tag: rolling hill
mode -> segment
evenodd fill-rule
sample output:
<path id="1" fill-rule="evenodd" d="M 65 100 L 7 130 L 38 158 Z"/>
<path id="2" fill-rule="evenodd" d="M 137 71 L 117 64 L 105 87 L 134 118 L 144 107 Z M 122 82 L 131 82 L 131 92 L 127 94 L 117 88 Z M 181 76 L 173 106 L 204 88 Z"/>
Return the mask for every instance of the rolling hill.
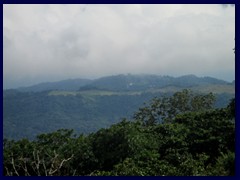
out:
<path id="1" fill-rule="evenodd" d="M 129 75 L 118 75 L 105 77 L 94 80 L 83 79 L 67 80 L 51 83 L 43 83 L 28 87 L 3 91 L 3 130 L 4 138 L 16 139 L 27 138 L 32 139 L 35 135 L 47 132 L 51 132 L 61 128 L 73 129 L 77 132 L 86 134 L 97 131 L 98 129 L 108 127 L 113 124 L 118 122 L 123 118 L 131 118 L 136 111 L 146 102 L 155 97 L 170 95 L 185 88 L 190 89 L 197 93 L 206 93 L 213 92 L 217 98 L 215 107 L 225 107 L 229 102 L 229 100 L 235 96 L 235 84 L 209 77 L 198 77 L 193 75 L 189 75 L 178 77 L 151 75 Z"/>
<path id="2" fill-rule="evenodd" d="M 16 90 L 18 90 L 22 92 L 38 92 L 52 90 L 65 90 L 74 91 L 79 89 L 79 87 L 84 86 L 90 83 L 93 80 L 87 79 L 67 79 L 69 80 L 64 80 L 56 82 L 46 82 L 34 85 L 27 87 L 21 87 Z"/>
<path id="3" fill-rule="evenodd" d="M 52 90 L 59 90 L 72 91 L 83 90 L 96 89 L 114 91 L 141 91 L 146 90 L 150 88 L 163 88 L 168 86 L 172 86 L 182 88 L 187 88 L 195 86 L 211 85 L 215 84 L 216 85 L 223 85 L 232 84 L 225 81 L 210 77 L 198 77 L 194 75 L 187 75 L 179 77 L 164 76 L 144 74 L 136 75 L 129 74 L 125 75 L 121 74 L 119 75 L 102 77 L 94 80 L 86 79 L 71 79 L 55 82 L 48 82 L 42 83 L 27 87 L 21 87 L 16 90 L 23 92 L 38 92 Z"/>

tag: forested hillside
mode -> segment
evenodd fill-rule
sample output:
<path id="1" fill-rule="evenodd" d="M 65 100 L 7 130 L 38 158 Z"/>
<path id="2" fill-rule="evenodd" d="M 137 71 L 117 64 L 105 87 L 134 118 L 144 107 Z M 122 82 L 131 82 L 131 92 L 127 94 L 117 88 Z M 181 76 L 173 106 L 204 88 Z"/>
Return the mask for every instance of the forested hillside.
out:
<path id="1" fill-rule="evenodd" d="M 3 95 L 3 130 L 4 138 L 15 139 L 15 140 L 23 138 L 33 139 L 38 134 L 51 132 L 63 128 L 73 129 L 78 134 L 82 133 L 87 134 L 95 132 L 101 128 L 106 128 L 115 123 L 119 122 L 123 118 L 132 119 L 133 115 L 144 103 L 149 101 L 155 97 L 168 97 L 179 91 L 181 91 L 186 87 L 196 94 L 207 94 L 212 91 L 216 99 L 214 107 L 219 108 L 226 107 L 230 99 L 235 96 L 235 86 L 224 81 L 208 77 L 200 78 L 193 75 L 189 75 L 176 78 L 168 76 L 144 75 L 119 75 L 100 78 L 92 81 L 84 79 L 69 80 L 52 83 L 44 83 L 26 88 L 8 90 L 4 90 Z"/>
<path id="2" fill-rule="evenodd" d="M 28 175 L 57 176 L 63 175 L 72 176 L 77 176 L 81 175 L 94 176 L 102 175 L 115 176 L 124 175 L 151 176 L 226 176 L 235 174 L 235 99 L 231 100 L 227 107 L 217 109 L 213 107 L 215 96 L 211 93 L 203 95 L 195 94 L 188 90 L 184 90 L 173 94 L 173 96 L 155 98 L 147 103 L 134 114 L 133 120 L 125 119 L 109 128 L 101 129 L 94 133 L 87 135 L 74 135 L 73 130 L 63 129 L 50 133 L 38 135 L 34 141 L 24 139 L 17 141 L 4 139 L 4 175 L 9 176 L 30 176 Z"/>
<path id="3" fill-rule="evenodd" d="M 42 83 L 27 87 L 22 87 L 18 88 L 19 91 L 26 92 L 38 92 L 52 90 L 65 90 L 74 91 L 78 89 L 80 88 L 78 87 L 84 86 L 90 83 L 92 81 L 88 79 L 67 79 L 69 80 L 64 80 L 56 82 L 50 82 Z"/>
<path id="4" fill-rule="evenodd" d="M 72 79 L 55 82 L 42 83 L 27 87 L 23 87 L 16 89 L 23 92 L 37 92 L 53 90 L 73 91 L 82 90 L 96 89 L 112 91 L 140 91 L 147 90 L 153 88 L 175 87 L 180 88 L 190 88 L 195 86 L 214 85 L 228 85 L 229 83 L 225 81 L 210 77 L 198 77 L 194 75 L 187 75 L 178 77 L 155 75 L 143 74 L 138 75 L 126 74 L 128 75 L 120 74 L 121 75 L 108 76 L 92 80 L 88 79 Z"/>
<path id="5" fill-rule="evenodd" d="M 4 138 L 16 139 L 27 138 L 33 139 L 37 134 L 51 132 L 61 128 L 68 128 L 73 129 L 78 133 L 85 133 L 95 132 L 101 128 L 108 127 L 113 124 L 119 122 L 121 118 L 125 117 L 130 118 L 137 109 L 145 102 L 152 98 L 154 94 L 134 95 L 103 95 L 105 96 L 97 95 L 56 95 L 56 92 L 48 92 L 26 93 L 13 91 L 9 92 L 4 92 L 3 109 L 4 120 L 3 125 Z"/>

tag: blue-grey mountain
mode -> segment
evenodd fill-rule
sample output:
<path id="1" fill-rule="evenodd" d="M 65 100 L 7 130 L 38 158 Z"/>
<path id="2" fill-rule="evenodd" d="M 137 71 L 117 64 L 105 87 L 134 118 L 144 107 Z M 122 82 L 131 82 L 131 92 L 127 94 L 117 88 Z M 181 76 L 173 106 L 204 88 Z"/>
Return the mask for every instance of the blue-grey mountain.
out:
<path id="1" fill-rule="evenodd" d="M 4 138 L 19 139 L 26 137 L 31 139 L 38 134 L 54 131 L 61 128 L 73 129 L 79 133 L 87 133 L 94 132 L 101 128 L 106 127 L 118 122 L 125 117 L 131 119 L 136 111 L 146 102 L 155 97 L 168 96 L 183 89 L 189 89 L 197 93 L 201 93 L 205 94 L 211 92 L 215 95 L 217 99 L 215 105 L 217 107 L 225 107 L 235 95 L 235 84 L 209 77 L 198 77 L 194 75 L 189 75 L 178 77 L 151 75 L 119 75 L 104 77 L 95 80 L 83 79 L 73 79 L 50 83 L 42 83 L 28 87 L 24 87 L 16 89 L 4 90 L 3 95 L 3 122 Z"/>

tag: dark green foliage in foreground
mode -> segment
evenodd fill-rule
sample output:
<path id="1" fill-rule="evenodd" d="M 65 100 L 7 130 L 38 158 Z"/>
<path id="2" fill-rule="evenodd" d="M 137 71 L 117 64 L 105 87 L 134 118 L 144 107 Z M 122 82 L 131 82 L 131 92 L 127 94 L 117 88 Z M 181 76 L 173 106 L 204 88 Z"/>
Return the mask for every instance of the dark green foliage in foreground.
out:
<path id="1" fill-rule="evenodd" d="M 47 134 L 40 134 L 33 142 L 26 139 L 16 141 L 4 140 L 4 175 L 17 176 L 39 175 L 44 176 L 60 175 L 77 176 L 82 175 L 99 176 L 97 175 L 118 176 L 134 175 L 141 176 L 186 176 L 211 175 L 215 176 L 219 175 L 224 176 L 234 175 L 235 147 L 235 101 L 233 98 L 228 107 L 219 109 L 200 108 L 200 111 L 189 109 L 180 111 L 173 117 L 161 123 L 147 123 L 148 119 L 138 117 L 133 121 L 129 121 L 125 119 L 107 129 L 102 129 L 87 136 L 83 135 L 78 136 L 74 135 L 72 130 L 63 129 Z M 144 108 L 154 113 L 157 109 L 153 104 Z M 181 93 L 186 95 L 186 90 Z M 140 109 L 139 113 L 143 112 Z"/>

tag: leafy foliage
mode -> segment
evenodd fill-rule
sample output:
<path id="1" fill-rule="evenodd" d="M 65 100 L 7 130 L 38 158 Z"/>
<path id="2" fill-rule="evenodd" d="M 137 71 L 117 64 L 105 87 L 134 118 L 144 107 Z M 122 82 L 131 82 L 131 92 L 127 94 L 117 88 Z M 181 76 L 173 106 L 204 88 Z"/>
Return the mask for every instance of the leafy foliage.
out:
<path id="1" fill-rule="evenodd" d="M 162 121 L 165 122 L 169 122 L 173 120 L 176 115 L 183 113 L 190 112 L 203 111 L 207 110 L 212 109 L 215 101 L 215 96 L 211 93 L 205 95 L 199 94 L 193 94 L 193 92 L 189 90 L 185 89 L 183 91 L 174 93 L 173 96 L 169 97 L 155 98 L 151 101 L 149 105 L 140 109 L 136 114 L 135 112 L 135 119 L 142 121 L 145 125 L 153 125 L 157 123 Z"/>
<path id="2" fill-rule="evenodd" d="M 206 95 L 193 95 L 188 91 L 183 91 L 161 101 L 154 99 L 149 106 L 145 107 L 146 116 L 147 118 L 151 112 L 154 118 L 162 115 L 155 112 L 166 110 L 167 115 L 167 121 L 163 123 L 154 122 L 154 123 L 147 122 L 150 118 L 139 120 L 140 116 L 132 121 L 125 119 L 107 129 L 101 129 L 95 133 L 87 135 L 77 135 L 73 133 L 73 130 L 63 129 L 50 133 L 38 135 L 36 139 L 30 142 L 27 138 L 16 141 L 4 139 L 4 176 L 31 176 L 35 175 L 44 176 L 131 176 L 199 176 L 218 175 L 227 176 L 235 174 L 235 121 L 234 123 L 235 102 L 233 99 L 226 108 L 216 109 L 211 109 L 212 105 L 212 94 Z M 166 102 L 168 107 L 163 107 L 161 102 Z M 140 109 L 138 113 L 142 114 L 144 110 Z M 193 106 L 196 100 L 197 107 Z M 169 111 L 169 109 L 174 109 L 174 111 Z M 174 116 L 169 113 L 174 112 Z M 179 104 L 183 104 L 180 108 Z"/>
<path id="3" fill-rule="evenodd" d="M 137 111 L 139 107 L 153 98 L 164 96 L 163 98 L 155 98 L 158 100 L 166 100 L 165 113 L 174 116 L 172 111 L 176 111 L 177 114 L 179 110 L 187 109 L 190 104 L 184 107 L 178 105 L 178 101 L 185 101 L 179 98 L 186 92 L 185 97 L 197 95 L 189 90 L 181 92 L 175 93 L 176 97 L 172 98 L 176 102 L 170 102 L 170 97 L 173 93 L 191 85 L 198 85 L 189 88 L 205 93 L 209 92 L 210 88 L 217 89 L 216 99 L 214 107 L 220 108 L 225 107 L 230 99 L 234 97 L 234 85 L 229 85 L 225 82 L 218 81 L 210 78 L 198 78 L 194 76 L 186 76 L 179 78 L 174 78 L 158 76 L 137 76 L 129 75 L 127 76 L 117 76 L 102 79 L 98 81 L 93 81 L 99 83 L 96 88 L 83 86 L 81 91 L 63 91 L 55 90 L 66 88 L 66 90 L 79 85 L 80 81 L 64 81 L 57 83 L 40 84 L 39 86 L 32 87 L 28 90 L 22 92 L 15 90 L 4 90 L 3 95 L 3 134 L 4 138 L 19 140 L 23 138 L 33 139 L 39 134 L 52 132 L 62 128 L 73 129 L 78 134 L 82 133 L 87 134 L 95 132 L 101 128 L 110 127 L 112 124 L 120 122 L 122 118 L 132 118 L 133 113 Z M 198 94 L 198 99 L 194 100 L 195 104 L 191 105 L 197 109 L 207 94 Z M 153 113 L 154 118 L 149 119 L 149 124 L 163 121 L 161 116 Z M 176 103 L 175 108 L 166 110 L 172 103 Z M 101 87 L 107 89 L 112 87 L 116 91 L 104 90 L 99 90 Z M 149 108 L 141 111 L 149 116 L 151 112 L 148 112 Z M 42 91 L 46 86 L 48 90 L 53 87 L 54 91 Z M 160 105 L 155 103 L 155 110 Z M 118 89 L 118 84 L 122 89 Z M 129 88 L 126 89 L 128 84 Z M 129 84 L 134 83 L 130 86 Z"/>

